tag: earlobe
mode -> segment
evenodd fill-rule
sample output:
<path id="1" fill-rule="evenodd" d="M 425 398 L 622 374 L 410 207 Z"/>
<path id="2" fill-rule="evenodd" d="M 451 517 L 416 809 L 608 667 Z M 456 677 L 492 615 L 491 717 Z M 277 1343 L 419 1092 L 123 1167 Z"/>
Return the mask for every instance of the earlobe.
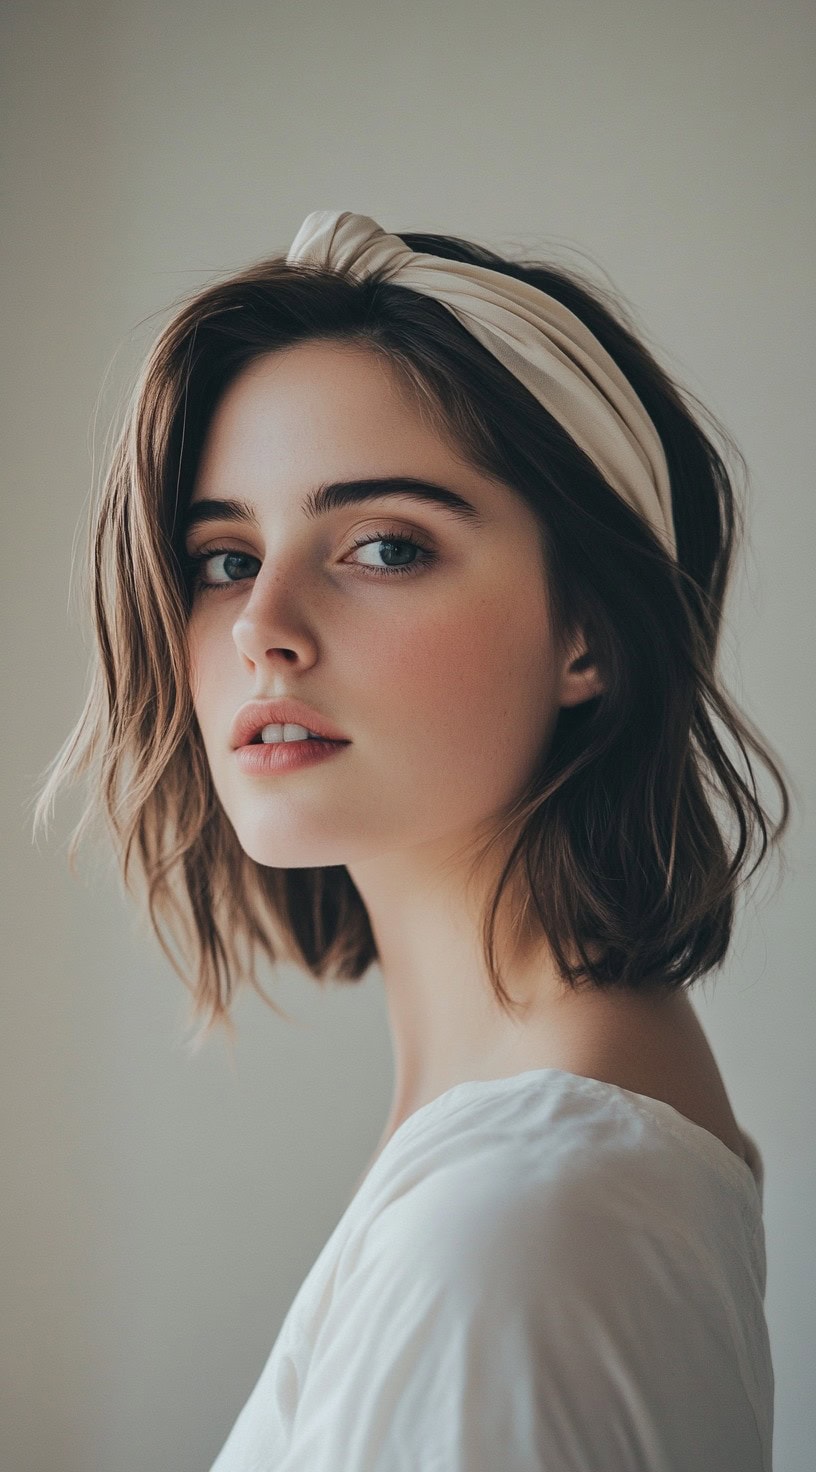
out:
<path id="1" fill-rule="evenodd" d="M 586 676 L 568 682 L 560 703 L 562 707 L 571 707 L 580 705 L 604 693 L 605 687 L 596 671 L 588 672 Z"/>
<path id="2" fill-rule="evenodd" d="M 605 685 L 590 650 L 582 643 L 566 666 L 562 682 L 561 706 L 572 706 L 580 704 L 603 693 Z"/>

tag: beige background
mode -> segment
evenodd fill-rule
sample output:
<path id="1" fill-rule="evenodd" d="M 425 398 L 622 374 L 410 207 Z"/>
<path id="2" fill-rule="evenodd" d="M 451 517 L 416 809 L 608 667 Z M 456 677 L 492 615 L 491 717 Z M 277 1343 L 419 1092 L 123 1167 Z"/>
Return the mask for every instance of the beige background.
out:
<path id="1" fill-rule="evenodd" d="M 814 1213 L 813 694 L 813 113 L 814 13 L 806 4 L 687 0 L 576 5 L 301 0 L 298 5 L 128 2 L 63 6 L 28 0 L 5 9 L 6 349 L 2 683 L 6 719 L 3 828 L 3 1404 L 0 1464 L 11 1472 L 201 1472 L 209 1466 L 261 1370 L 290 1300 L 332 1228 L 382 1128 L 390 1096 L 390 1046 L 377 972 L 356 989 L 320 991 L 298 974 L 263 978 L 301 1023 L 289 1028 L 249 993 L 239 1003 L 236 1060 L 219 1040 L 192 1059 L 185 1050 L 186 993 L 123 897 L 103 845 L 84 853 L 77 882 L 67 874 L 64 848 L 80 798 L 63 800 L 49 844 L 31 845 L 30 804 L 37 777 L 81 710 L 88 634 L 76 597 L 88 497 L 135 366 L 178 294 L 286 244 L 312 208 L 355 208 L 394 229 L 438 229 L 532 249 L 604 272 L 632 304 L 666 364 L 728 424 L 751 466 L 750 539 L 730 604 L 725 660 L 735 693 L 787 761 L 804 795 L 789 847 L 792 872 L 781 889 L 770 875 L 743 911 L 724 973 L 694 994 L 742 1123 L 757 1136 L 766 1159 L 767 1307 L 777 1376 L 775 1472 L 805 1472 L 814 1441 Z"/>

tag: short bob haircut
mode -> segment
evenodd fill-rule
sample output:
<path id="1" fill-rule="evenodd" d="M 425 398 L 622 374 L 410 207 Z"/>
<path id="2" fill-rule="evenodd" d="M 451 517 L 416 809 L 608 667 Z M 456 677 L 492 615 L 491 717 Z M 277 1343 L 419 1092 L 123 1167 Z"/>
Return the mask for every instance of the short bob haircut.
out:
<path id="1" fill-rule="evenodd" d="M 491 987 L 505 1012 L 517 1005 L 503 985 L 496 949 L 496 920 L 505 893 L 521 894 L 521 914 L 547 942 L 566 986 L 667 992 L 690 984 L 723 962 L 732 934 L 736 893 L 789 825 L 790 799 L 780 765 L 725 691 L 715 670 L 724 599 L 741 520 L 726 462 L 690 411 L 694 396 L 677 387 L 646 347 L 627 310 L 608 291 L 571 269 L 526 259 L 511 260 L 466 239 L 410 232 L 399 237 L 412 249 L 490 267 L 544 290 L 574 312 L 598 338 L 633 386 L 661 437 L 669 468 L 679 562 L 674 565 L 644 520 L 614 491 L 560 424 L 439 302 L 374 276 L 364 279 L 270 257 L 184 298 L 148 353 L 91 517 L 87 551 L 97 653 L 85 710 L 41 779 L 33 829 L 45 823 L 59 788 L 93 769 L 89 800 L 71 837 L 69 863 L 90 820 L 101 812 L 110 825 L 125 888 L 132 892 L 133 857 L 146 884 L 147 914 L 164 953 L 192 995 L 192 1018 L 234 1031 L 229 1004 L 244 978 L 280 1014 L 257 980 L 255 953 L 301 966 L 316 980 L 358 981 L 379 958 L 365 907 L 346 867 L 275 869 L 246 856 L 214 790 L 191 698 L 185 635 L 193 578 L 179 537 L 205 434 L 220 397 L 246 366 L 262 356 L 310 339 L 359 345 L 386 358 L 426 423 L 459 446 L 475 467 L 513 487 L 537 516 L 557 647 L 567 649 L 578 628 L 587 631 L 605 692 L 560 714 L 551 743 L 508 810 L 497 814 L 479 854 L 485 858 L 500 833 L 513 840 L 485 913 L 481 939 Z M 766 764 L 782 796 L 776 828 L 760 801 L 747 746 Z M 746 759 L 747 777 L 740 775 L 714 726 L 715 717 Z M 712 415 L 705 411 L 742 466 L 743 457 Z M 180 965 L 161 932 L 183 941 Z M 747 875 L 743 872 L 758 835 L 761 850 Z M 729 816 L 736 831 L 732 848 L 724 834 Z"/>

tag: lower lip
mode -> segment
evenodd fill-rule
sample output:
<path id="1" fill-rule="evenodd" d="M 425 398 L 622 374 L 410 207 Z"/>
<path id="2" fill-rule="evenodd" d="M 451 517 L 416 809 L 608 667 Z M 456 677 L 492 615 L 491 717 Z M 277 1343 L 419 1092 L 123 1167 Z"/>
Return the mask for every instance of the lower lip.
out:
<path id="1" fill-rule="evenodd" d="M 312 765 L 337 754 L 348 746 L 350 742 L 333 742 L 309 739 L 290 742 L 248 744 L 236 749 L 236 759 L 241 770 L 255 774 L 269 774 L 287 771 Z"/>

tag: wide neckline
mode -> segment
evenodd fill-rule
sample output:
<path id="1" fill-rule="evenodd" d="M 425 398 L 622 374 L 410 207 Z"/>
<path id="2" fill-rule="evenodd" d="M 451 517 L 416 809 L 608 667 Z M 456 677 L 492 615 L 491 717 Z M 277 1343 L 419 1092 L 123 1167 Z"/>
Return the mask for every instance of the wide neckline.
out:
<path id="1" fill-rule="evenodd" d="M 466 1105 L 471 1099 L 484 1094 L 491 1095 L 509 1093 L 520 1086 L 525 1087 L 559 1078 L 568 1080 L 582 1091 L 599 1092 L 625 1097 L 650 1118 L 706 1159 L 735 1185 L 756 1195 L 758 1202 L 762 1203 L 761 1175 L 757 1176 L 748 1161 L 737 1155 L 717 1136 L 664 1101 L 604 1080 L 554 1067 L 542 1067 L 492 1079 L 467 1080 L 451 1086 L 431 1100 L 420 1106 L 401 1123 L 386 1142 L 362 1179 L 364 1184 L 397 1142 L 401 1143 L 433 1115 L 454 1104 Z M 757 1161 L 759 1173 L 764 1172 L 756 1141 L 740 1127 L 750 1155 Z"/>

